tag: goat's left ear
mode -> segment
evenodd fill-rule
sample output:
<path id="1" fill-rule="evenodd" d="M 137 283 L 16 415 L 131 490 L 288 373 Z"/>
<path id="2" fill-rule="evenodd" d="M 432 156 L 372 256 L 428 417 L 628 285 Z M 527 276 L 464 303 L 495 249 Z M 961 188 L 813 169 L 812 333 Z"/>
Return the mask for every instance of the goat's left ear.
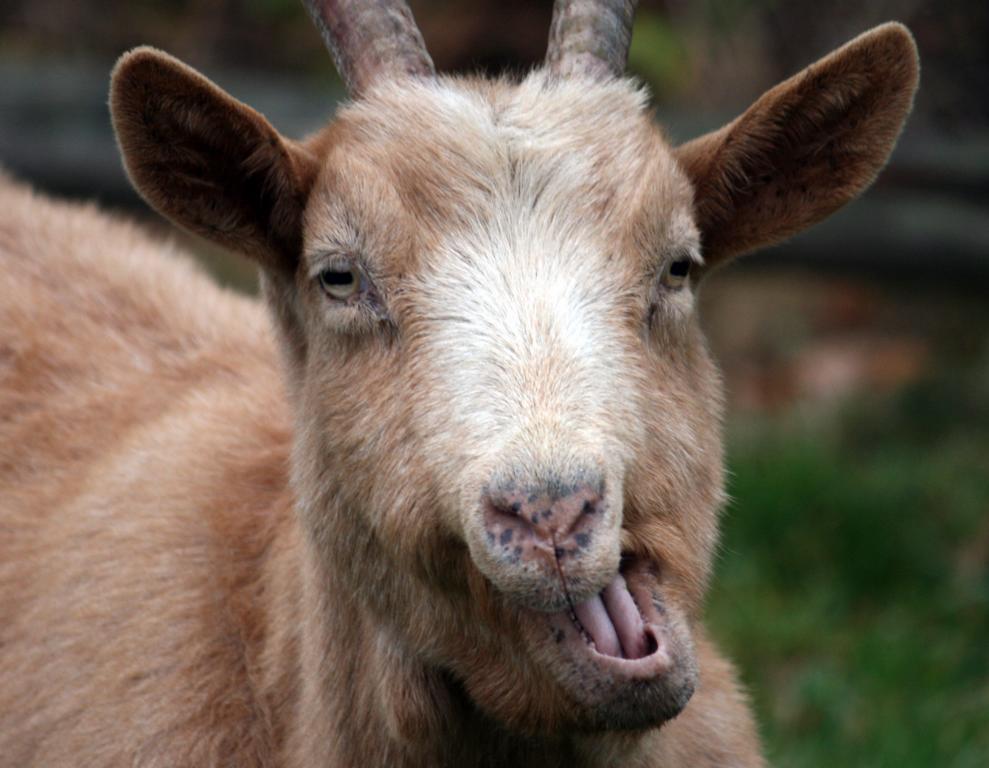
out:
<path id="1" fill-rule="evenodd" d="M 818 222 L 855 197 L 872 182 L 889 157 L 912 105 L 918 81 L 919 62 L 916 46 L 908 30 L 899 23 L 888 23 L 869 31 L 764 94 L 743 115 L 722 128 L 677 148 L 676 155 L 695 188 L 695 209 L 706 263 L 713 265 L 780 240 Z"/>
<path id="2" fill-rule="evenodd" d="M 284 138 L 257 112 L 231 97 L 203 76 L 171 56 L 150 48 L 139 48 L 122 56 L 112 74 L 110 98 L 111 115 L 124 163 L 133 184 L 150 205 L 177 224 L 229 248 L 249 255 L 270 271 L 284 272 L 293 270 L 301 250 L 303 213 L 317 170 L 317 162 L 303 146 Z"/>

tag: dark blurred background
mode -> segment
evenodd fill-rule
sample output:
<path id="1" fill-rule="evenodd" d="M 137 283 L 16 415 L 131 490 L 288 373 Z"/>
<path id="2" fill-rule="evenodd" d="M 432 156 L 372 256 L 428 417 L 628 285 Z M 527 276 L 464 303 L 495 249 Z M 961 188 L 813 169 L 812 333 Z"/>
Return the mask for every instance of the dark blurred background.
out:
<path id="1" fill-rule="evenodd" d="M 742 110 L 762 91 L 876 23 L 896 19 L 912 28 L 921 50 L 922 76 L 916 108 L 888 169 L 866 196 L 807 234 L 721 271 L 702 289 L 702 318 L 725 372 L 731 414 L 728 425 L 731 502 L 709 612 L 714 634 L 737 661 L 757 708 L 770 759 L 778 765 L 985 768 L 989 763 L 989 3 L 984 0 L 832 0 L 709 0 L 642 2 L 632 44 L 630 68 L 653 92 L 658 115 L 676 142 L 716 127 Z M 99 200 L 188 245 L 221 280 L 249 292 L 256 284 L 250 266 L 174 231 L 144 207 L 127 185 L 114 146 L 105 104 L 108 72 L 119 53 L 137 44 L 156 45 L 182 58 L 261 111 L 286 135 L 301 136 L 330 118 L 342 93 L 331 62 L 297 0 L 6 0 L 0 8 L 0 164 L 52 193 Z M 437 66 L 448 71 L 523 72 L 543 57 L 551 7 L 549 0 L 419 0 L 411 3 Z"/>

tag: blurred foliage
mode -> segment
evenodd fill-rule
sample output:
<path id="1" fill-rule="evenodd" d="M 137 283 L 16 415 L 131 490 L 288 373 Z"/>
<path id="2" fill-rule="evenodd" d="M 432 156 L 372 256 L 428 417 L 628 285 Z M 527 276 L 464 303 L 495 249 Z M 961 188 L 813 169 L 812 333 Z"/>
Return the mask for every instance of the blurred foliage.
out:
<path id="1" fill-rule="evenodd" d="M 739 665 L 755 700 L 771 762 L 797 768 L 830 765 L 975 768 L 989 764 L 989 347 L 964 370 L 940 370 L 889 398 L 858 397 L 828 427 L 796 418 L 778 420 L 766 426 L 737 425 L 729 444 L 730 491 L 734 499 L 724 521 L 723 551 L 709 609 L 714 634 Z"/>
<path id="2" fill-rule="evenodd" d="M 654 94 L 659 101 L 680 94 L 690 79 L 688 72 L 691 64 L 683 43 L 668 19 L 658 14 L 644 11 L 637 16 L 629 53 L 629 67 L 651 84 Z"/>

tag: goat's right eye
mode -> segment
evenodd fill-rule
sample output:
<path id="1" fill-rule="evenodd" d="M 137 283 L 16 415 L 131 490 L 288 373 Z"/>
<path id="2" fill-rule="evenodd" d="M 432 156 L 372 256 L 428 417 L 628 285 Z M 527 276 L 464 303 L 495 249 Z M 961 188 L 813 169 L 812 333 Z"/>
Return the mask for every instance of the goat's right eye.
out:
<path id="1" fill-rule="evenodd" d="M 346 300 L 358 294 L 362 287 L 362 276 L 360 271 L 356 266 L 344 264 L 322 270 L 319 274 L 319 283 L 324 292 L 332 298 L 339 300 Z"/>

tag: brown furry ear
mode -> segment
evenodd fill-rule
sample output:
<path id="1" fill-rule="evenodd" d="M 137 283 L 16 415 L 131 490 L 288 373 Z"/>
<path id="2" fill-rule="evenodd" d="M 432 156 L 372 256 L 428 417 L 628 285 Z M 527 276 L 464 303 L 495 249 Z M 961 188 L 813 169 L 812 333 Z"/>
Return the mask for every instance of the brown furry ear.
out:
<path id="1" fill-rule="evenodd" d="M 150 205 L 177 224 L 229 248 L 244 252 L 269 269 L 291 270 L 300 254 L 302 235 L 302 215 L 317 169 L 315 160 L 302 146 L 282 138 L 259 113 L 234 99 L 197 72 L 164 52 L 140 47 L 122 56 L 112 73 L 110 97 L 111 116 L 125 167 L 134 186 Z"/>
<path id="2" fill-rule="evenodd" d="M 676 156 L 695 186 L 695 211 L 702 236 L 705 260 L 712 265 L 787 237 L 823 219 L 856 196 L 872 182 L 888 158 L 910 110 L 917 85 L 919 64 L 916 46 L 907 28 L 897 23 L 888 23 L 869 31 L 764 94 L 742 116 L 720 129 L 677 148 Z"/>

